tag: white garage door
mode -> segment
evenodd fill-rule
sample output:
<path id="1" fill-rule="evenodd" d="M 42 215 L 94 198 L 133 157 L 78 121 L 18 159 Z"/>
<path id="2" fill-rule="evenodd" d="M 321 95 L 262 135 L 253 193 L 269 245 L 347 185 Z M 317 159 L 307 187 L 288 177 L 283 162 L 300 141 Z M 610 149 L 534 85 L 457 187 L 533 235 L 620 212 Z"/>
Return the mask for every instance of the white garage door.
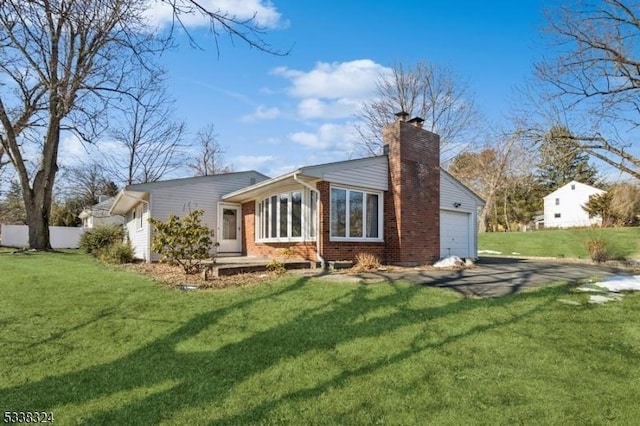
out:
<path id="1" fill-rule="evenodd" d="M 463 258 L 470 257 L 470 213 L 441 210 L 440 215 L 440 245 L 441 257 L 456 256 Z"/>

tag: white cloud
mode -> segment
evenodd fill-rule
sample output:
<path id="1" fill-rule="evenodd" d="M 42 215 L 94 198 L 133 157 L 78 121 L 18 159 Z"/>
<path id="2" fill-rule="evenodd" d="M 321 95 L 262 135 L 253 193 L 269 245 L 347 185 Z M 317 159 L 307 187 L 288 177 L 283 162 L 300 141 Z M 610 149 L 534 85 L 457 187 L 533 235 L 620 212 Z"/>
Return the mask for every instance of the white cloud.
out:
<path id="1" fill-rule="evenodd" d="M 273 73 L 284 77 L 290 80 L 291 84 L 287 91 L 290 96 L 301 99 L 298 105 L 298 113 L 302 118 L 335 119 L 349 117 L 358 112 L 362 105 L 374 94 L 376 83 L 383 74 L 390 72 L 389 68 L 384 67 L 367 58 L 340 63 L 336 62 L 330 63 L 320 62 L 310 71 L 306 72 L 282 67 L 275 69 Z"/>
<path id="2" fill-rule="evenodd" d="M 69 133 L 65 133 L 62 138 L 60 144 L 60 150 L 58 158 L 61 165 L 66 166 L 77 166 L 87 162 L 91 156 L 90 150 L 92 147 L 87 145 L 78 137 L 74 134 Z"/>
<path id="3" fill-rule="evenodd" d="M 197 3 L 209 11 L 215 12 L 226 13 L 231 17 L 232 16 L 240 20 L 254 19 L 255 24 L 265 28 L 277 28 L 285 25 L 282 21 L 282 17 L 273 4 L 267 0 L 201 0 Z M 166 25 L 170 25 L 173 21 L 173 10 L 168 1 L 150 0 L 147 15 L 148 22 L 152 25 L 161 27 Z M 210 20 L 203 16 L 191 3 L 186 1 L 182 2 L 178 1 L 178 4 L 182 4 L 182 8 L 191 12 L 181 14 L 182 23 L 188 27 L 201 27 L 210 25 Z"/>
<path id="4" fill-rule="evenodd" d="M 279 108 L 275 107 L 267 107 L 263 105 L 259 105 L 256 109 L 252 114 L 248 114 L 242 117 L 242 122 L 252 122 L 260 120 L 272 120 L 278 118 L 281 114 Z"/>
<path id="5" fill-rule="evenodd" d="M 307 119 L 319 118 L 324 119 L 337 119 L 351 116 L 355 113 L 358 112 L 362 105 L 363 102 L 355 99 L 345 98 L 334 100 L 323 100 L 316 98 L 309 98 L 301 101 L 298 105 L 298 112 L 301 117 Z"/>
<path id="6" fill-rule="evenodd" d="M 324 124 L 319 127 L 315 133 L 307 132 L 297 132 L 289 135 L 289 139 L 294 142 L 314 150 L 329 151 L 336 151 L 349 154 L 351 153 L 358 139 L 356 132 L 352 123 L 347 123 L 343 124 Z"/>
<path id="7" fill-rule="evenodd" d="M 310 98 L 314 97 L 326 99 L 355 98 L 369 97 L 374 90 L 376 82 L 382 74 L 390 70 L 368 59 L 362 59 L 339 63 L 335 62 L 331 63 L 318 62 L 313 70 L 307 72 L 281 67 L 274 70 L 275 74 L 283 76 L 291 80 L 292 85 L 288 91 L 292 96 L 300 98 Z"/>

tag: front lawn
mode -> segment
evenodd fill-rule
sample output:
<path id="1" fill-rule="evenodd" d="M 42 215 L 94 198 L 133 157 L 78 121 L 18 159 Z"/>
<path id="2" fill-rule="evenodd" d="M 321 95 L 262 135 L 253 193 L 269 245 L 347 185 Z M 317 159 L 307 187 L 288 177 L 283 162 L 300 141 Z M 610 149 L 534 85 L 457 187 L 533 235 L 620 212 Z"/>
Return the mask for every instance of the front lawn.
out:
<path id="1" fill-rule="evenodd" d="M 505 255 L 518 255 L 529 256 L 590 259 L 586 245 L 587 241 L 595 239 L 604 239 L 607 243 L 608 249 L 613 258 L 627 258 L 635 255 L 640 257 L 640 228 L 634 228 L 598 228 L 576 229 L 553 229 L 528 232 L 522 232 L 494 233 L 490 232 L 480 233 L 478 237 L 478 247 L 480 251 L 487 250 Z M 481 256 L 487 255 L 480 252 Z"/>
<path id="2" fill-rule="evenodd" d="M 402 283 L 363 285 L 292 275 L 249 288 L 201 291 L 186 293 L 164 287 L 141 276 L 101 265 L 85 255 L 71 252 L 60 254 L 0 254 L 0 411 L 53 411 L 56 424 L 401 424 L 634 424 L 640 416 L 640 362 L 640 294 L 626 295 L 622 301 L 599 306 L 570 306 L 558 300 L 580 298 L 561 285 L 499 299 L 485 300 L 464 299 L 452 291 Z"/>

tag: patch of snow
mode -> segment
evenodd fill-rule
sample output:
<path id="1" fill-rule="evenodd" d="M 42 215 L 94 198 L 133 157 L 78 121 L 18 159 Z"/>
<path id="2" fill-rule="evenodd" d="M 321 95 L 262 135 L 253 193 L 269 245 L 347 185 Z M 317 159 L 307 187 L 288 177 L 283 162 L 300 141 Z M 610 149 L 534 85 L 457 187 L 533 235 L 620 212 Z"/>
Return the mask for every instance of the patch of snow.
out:
<path id="1" fill-rule="evenodd" d="M 182 291 L 194 291 L 198 289 L 198 287 L 193 285 L 183 284 L 184 285 L 180 285 L 179 288 Z"/>
<path id="2" fill-rule="evenodd" d="M 502 252 L 491 250 L 479 250 L 478 253 L 481 254 L 502 254 Z"/>
<path id="3" fill-rule="evenodd" d="M 607 292 L 603 288 L 598 286 L 594 288 L 594 284 L 589 284 L 584 286 L 576 288 L 576 291 L 583 292 L 602 293 Z"/>
<path id="4" fill-rule="evenodd" d="M 465 265 L 465 262 L 459 257 L 455 256 L 451 256 L 440 260 L 433 265 L 434 267 L 439 268 L 456 267 Z"/>
<path id="5" fill-rule="evenodd" d="M 606 295 L 591 295 L 589 301 L 590 304 L 600 304 L 607 303 L 613 301 L 620 301 L 623 297 L 617 294 L 612 294 L 610 293 Z"/>
<path id="6" fill-rule="evenodd" d="M 597 286 L 612 292 L 629 291 L 640 291 L 640 274 L 635 276 L 616 276 L 601 282 L 593 283 Z"/>

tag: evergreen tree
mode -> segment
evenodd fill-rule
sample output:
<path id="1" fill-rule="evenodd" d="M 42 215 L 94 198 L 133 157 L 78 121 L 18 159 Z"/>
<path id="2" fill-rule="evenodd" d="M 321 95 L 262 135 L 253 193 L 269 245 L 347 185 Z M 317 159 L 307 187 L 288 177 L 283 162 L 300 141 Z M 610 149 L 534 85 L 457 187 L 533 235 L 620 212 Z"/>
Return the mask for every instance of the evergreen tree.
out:
<path id="1" fill-rule="evenodd" d="M 539 183 L 549 193 L 574 180 L 591 186 L 598 182 L 598 173 L 596 168 L 588 162 L 589 156 L 585 153 L 566 127 L 556 125 L 552 127 L 548 133 L 542 139 L 540 145 L 540 159 L 537 176 Z"/>

